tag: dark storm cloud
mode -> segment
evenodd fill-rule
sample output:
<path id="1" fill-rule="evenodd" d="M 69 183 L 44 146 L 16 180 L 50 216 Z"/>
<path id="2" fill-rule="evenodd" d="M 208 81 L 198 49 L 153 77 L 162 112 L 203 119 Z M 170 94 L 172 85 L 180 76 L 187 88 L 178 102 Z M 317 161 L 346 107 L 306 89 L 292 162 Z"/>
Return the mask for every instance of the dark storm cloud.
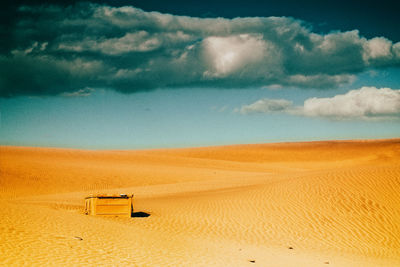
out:
<path id="1" fill-rule="evenodd" d="M 357 30 L 324 34 L 313 33 L 302 21 L 284 17 L 261 17 L 228 19 L 220 18 L 208 18 L 204 19 L 184 16 L 177 16 L 155 12 L 148 12 L 132 7 L 113 7 L 97 4 L 79 3 L 72 6 L 49 5 L 41 6 L 22 6 L 18 8 L 18 18 L 10 30 L 9 39 L 0 56 L 0 96 L 5 97 L 24 95 L 69 95 L 90 88 L 108 88 L 127 93 L 169 87 L 213 87 L 236 88 L 271 85 L 295 86 L 305 88 L 328 88 L 351 82 L 356 74 L 369 68 L 400 66 L 400 45 L 382 37 L 367 39 L 361 36 Z"/>

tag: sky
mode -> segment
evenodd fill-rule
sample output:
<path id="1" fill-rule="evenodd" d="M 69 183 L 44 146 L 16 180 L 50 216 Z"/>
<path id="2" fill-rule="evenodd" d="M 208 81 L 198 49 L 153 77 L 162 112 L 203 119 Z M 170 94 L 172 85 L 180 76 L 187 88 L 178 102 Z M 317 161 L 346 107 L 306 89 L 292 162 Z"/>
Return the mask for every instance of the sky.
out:
<path id="1" fill-rule="evenodd" d="M 398 28 L 398 6 L 392 1 L 203 1 L 84 1 L 36 1 L 6 1 L 0 15 L 0 145 L 59 147 L 90 149 L 137 149 L 208 146 L 238 144 L 324 140 L 400 138 L 400 32 Z"/>

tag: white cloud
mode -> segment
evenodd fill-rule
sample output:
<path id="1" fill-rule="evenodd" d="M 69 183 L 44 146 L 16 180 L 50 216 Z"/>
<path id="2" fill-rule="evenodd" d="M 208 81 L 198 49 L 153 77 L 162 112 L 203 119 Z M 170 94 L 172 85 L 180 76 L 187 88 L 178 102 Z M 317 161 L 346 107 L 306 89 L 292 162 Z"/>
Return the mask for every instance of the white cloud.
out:
<path id="1" fill-rule="evenodd" d="M 363 87 L 362 88 L 350 91 L 345 94 L 335 96 L 328 98 L 317 98 L 315 97 L 305 100 L 303 106 L 293 106 L 291 101 L 280 99 L 261 99 L 249 105 L 242 106 L 239 111 L 243 114 L 258 113 L 282 112 L 293 115 L 298 115 L 312 117 L 323 117 L 333 119 L 387 119 L 400 118 L 400 90 L 387 88 Z"/>
<path id="2" fill-rule="evenodd" d="M 386 60 L 386 61 L 390 60 L 394 57 L 398 57 L 392 51 L 392 46 L 393 46 L 391 41 L 385 38 L 381 37 L 376 37 L 364 43 L 364 52 L 363 57 L 366 62 L 366 63 L 370 63 L 374 61 L 375 60 Z"/>
<path id="3" fill-rule="evenodd" d="M 283 99 L 271 99 L 265 98 L 260 100 L 259 100 L 249 105 L 245 105 L 241 107 L 238 111 L 242 114 L 261 113 L 283 112 L 287 111 L 291 108 L 293 103 L 290 101 Z"/>
<path id="4" fill-rule="evenodd" d="M 206 75 L 218 77 L 219 76 L 223 76 L 242 68 L 248 64 L 256 64 L 263 60 L 267 47 L 267 43 L 262 38 L 262 36 L 258 35 L 241 34 L 239 35 L 224 37 L 211 36 L 203 40 L 203 44 L 205 51 L 206 60 L 211 64 L 210 68 L 206 71 Z"/>
<path id="5" fill-rule="evenodd" d="M 360 118 L 365 119 L 372 118 L 400 116 L 400 90 L 396 90 L 388 88 L 383 88 L 379 89 L 375 87 L 363 87 L 356 90 L 352 90 L 345 94 L 341 95 L 337 95 L 331 98 L 313 98 L 307 99 L 304 103 L 303 109 L 302 111 L 305 116 L 314 116 L 331 117 L 340 119 L 353 118 Z"/>

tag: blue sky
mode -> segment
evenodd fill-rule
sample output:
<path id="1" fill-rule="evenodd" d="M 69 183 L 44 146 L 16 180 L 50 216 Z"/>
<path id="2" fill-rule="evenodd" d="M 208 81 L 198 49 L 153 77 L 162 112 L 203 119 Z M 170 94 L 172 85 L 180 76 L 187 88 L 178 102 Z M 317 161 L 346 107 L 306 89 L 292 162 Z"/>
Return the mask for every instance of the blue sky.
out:
<path id="1" fill-rule="evenodd" d="M 51 5 L 40 3 L 22 6 L 10 5 L 14 15 L 7 21 L 12 33 L 1 47 L 0 62 L 0 124 L 0 145 L 7 145 L 85 148 L 90 149 L 141 149 L 167 147 L 189 147 L 232 144 L 345 139 L 391 138 L 400 136 L 400 42 L 390 23 L 391 10 L 365 9 L 378 19 L 384 11 L 388 12 L 386 24 L 377 21 L 372 28 L 367 27 L 375 19 L 342 19 L 351 11 L 334 8 L 329 12 L 320 5 L 302 12 L 292 0 L 287 2 L 292 8 L 283 9 L 283 3 L 271 1 L 266 17 L 231 18 L 262 15 L 256 12 L 269 6 L 263 2 L 259 8 L 251 1 L 243 10 L 235 1 L 231 9 L 223 9 L 224 0 L 207 6 L 207 2 L 193 10 L 177 1 L 162 5 L 150 0 L 144 7 L 134 1 L 120 1 L 116 7 L 101 3 L 76 3 L 68 8 L 60 0 Z M 327 17 L 325 22 L 321 14 Z"/>

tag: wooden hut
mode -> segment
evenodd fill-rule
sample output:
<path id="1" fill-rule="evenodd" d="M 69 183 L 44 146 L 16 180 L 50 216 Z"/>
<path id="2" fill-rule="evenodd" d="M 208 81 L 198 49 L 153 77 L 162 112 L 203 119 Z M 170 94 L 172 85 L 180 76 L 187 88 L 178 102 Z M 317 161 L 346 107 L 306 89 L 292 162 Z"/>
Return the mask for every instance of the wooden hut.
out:
<path id="1" fill-rule="evenodd" d="M 85 198 L 85 214 L 90 215 L 112 216 L 131 217 L 133 210 L 133 195 L 94 195 Z"/>

